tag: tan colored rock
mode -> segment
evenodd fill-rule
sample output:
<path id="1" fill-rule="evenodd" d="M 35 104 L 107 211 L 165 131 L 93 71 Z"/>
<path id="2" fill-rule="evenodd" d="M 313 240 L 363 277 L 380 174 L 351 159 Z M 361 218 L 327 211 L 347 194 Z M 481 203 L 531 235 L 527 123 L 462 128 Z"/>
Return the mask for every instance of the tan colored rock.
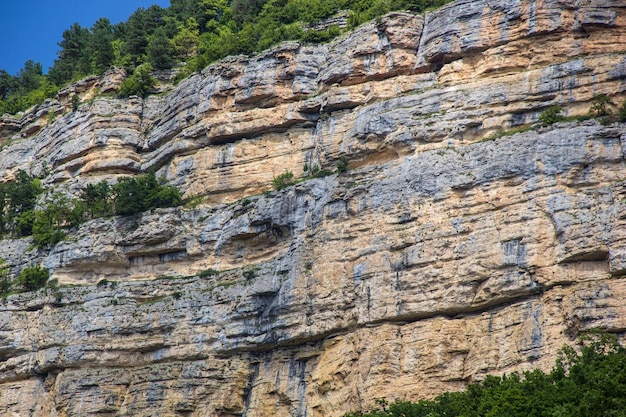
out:
<path id="1" fill-rule="evenodd" d="M 64 286 L 9 296 L 0 305 L 0 414 L 37 417 L 186 415 L 191 416 L 335 416 L 372 407 L 376 398 L 416 400 L 463 387 L 488 375 L 551 367 L 562 344 L 572 344 L 581 332 L 598 328 L 619 334 L 626 326 L 626 238 L 624 234 L 624 124 L 570 121 L 485 141 L 494 132 L 532 124 L 545 108 L 558 103 L 571 115 L 587 113 L 593 96 L 605 92 L 620 106 L 623 94 L 626 4 L 622 2 L 522 1 L 459 1 L 424 16 L 395 12 L 327 45 L 310 46 L 288 43 L 255 57 L 232 57 L 188 78 L 165 96 L 119 100 L 101 96 L 62 116 L 63 102 L 51 101 L 16 118 L 0 118 L 0 133 L 3 142 L 0 175 L 8 180 L 20 169 L 46 175 L 44 183 L 75 193 L 83 184 L 156 169 L 190 196 L 204 197 L 200 207 L 163 209 L 124 218 L 97 219 L 84 224 L 50 250 L 33 250 L 29 239 L 3 240 L 0 253 L 14 273 L 27 264 L 44 264 Z M 335 170 L 340 155 L 349 157 L 349 172 L 304 181 L 281 191 L 271 191 L 271 179 L 288 170 L 302 179 L 305 165 Z M 88 92 L 104 80 L 88 80 L 73 89 Z"/>

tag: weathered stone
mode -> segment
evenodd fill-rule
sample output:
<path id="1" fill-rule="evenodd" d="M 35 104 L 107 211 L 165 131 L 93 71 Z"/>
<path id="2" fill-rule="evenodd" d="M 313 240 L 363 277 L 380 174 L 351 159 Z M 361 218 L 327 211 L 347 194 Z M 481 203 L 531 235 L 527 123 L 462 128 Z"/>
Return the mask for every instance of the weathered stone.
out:
<path id="1" fill-rule="evenodd" d="M 599 328 L 620 334 L 626 326 L 625 162 L 624 123 L 564 122 L 490 140 L 489 135 L 515 127 L 530 127 L 547 107 L 559 103 L 568 115 L 587 114 L 593 96 L 604 92 L 619 106 L 624 98 L 626 3 L 621 1 L 459 1 L 422 16 L 396 12 L 326 45 L 308 47 L 290 42 L 257 56 L 230 58 L 186 79 L 164 96 L 122 99 L 99 97 L 62 116 L 68 94 L 19 116 L 0 118 L 1 151 L 0 176 L 9 181 L 21 168 L 43 177 L 43 183 L 75 194 L 84 184 L 155 169 L 189 195 L 203 199 L 198 207 L 161 209 L 133 216 L 98 219 L 83 224 L 50 250 L 32 249 L 30 238 L 2 241 L 0 253 L 15 274 L 27 264 L 43 264 L 63 286 L 6 297 L 0 304 L 0 415 L 66 416 L 243 415 L 335 416 L 372 406 L 376 398 L 418 399 L 461 388 L 490 374 L 551 367 L 560 348 L 586 330 Z M 349 158 L 349 172 L 304 181 L 281 191 L 270 191 L 272 179 L 289 170 L 300 180 L 313 166 L 334 170 L 341 155 Z M 67 90 L 86 94 L 105 81 L 88 80 Z"/>

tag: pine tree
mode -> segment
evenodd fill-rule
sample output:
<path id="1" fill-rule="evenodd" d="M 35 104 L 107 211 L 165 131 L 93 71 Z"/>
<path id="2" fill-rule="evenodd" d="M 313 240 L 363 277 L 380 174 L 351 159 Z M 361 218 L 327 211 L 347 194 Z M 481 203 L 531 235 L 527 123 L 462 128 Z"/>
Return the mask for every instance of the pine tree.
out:
<path id="1" fill-rule="evenodd" d="M 114 38 L 113 28 L 110 23 L 109 19 L 105 18 L 100 18 L 93 26 L 91 30 L 92 34 L 91 39 L 91 49 L 93 50 L 92 69 L 95 73 L 99 74 L 105 72 L 110 67 L 113 62 L 115 57 L 112 42 Z"/>
<path id="2" fill-rule="evenodd" d="M 81 27 L 78 23 L 74 23 L 71 27 L 63 32 L 63 40 L 58 44 L 61 48 L 58 58 L 49 72 L 48 76 L 54 84 L 61 85 L 79 76 L 86 75 L 91 72 L 91 52 L 90 41 L 91 35 L 88 29 Z"/>
<path id="3" fill-rule="evenodd" d="M 148 61 L 152 64 L 155 69 L 166 69 L 171 68 L 174 62 L 174 57 L 173 59 L 174 52 L 172 44 L 168 38 L 164 28 L 158 28 L 150 38 L 146 49 Z"/>

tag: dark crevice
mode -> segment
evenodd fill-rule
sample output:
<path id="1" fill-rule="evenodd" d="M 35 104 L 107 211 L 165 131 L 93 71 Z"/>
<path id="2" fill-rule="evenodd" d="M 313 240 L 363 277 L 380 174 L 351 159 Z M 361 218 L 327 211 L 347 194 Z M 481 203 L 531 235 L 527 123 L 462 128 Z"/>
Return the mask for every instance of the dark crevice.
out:
<path id="1" fill-rule="evenodd" d="M 257 378 L 259 374 L 260 363 L 251 363 L 251 372 L 248 378 L 248 383 L 244 389 L 243 397 L 244 401 L 244 408 L 243 417 L 247 416 L 250 407 L 254 385 Z"/>
<path id="2" fill-rule="evenodd" d="M 563 264 L 581 262 L 587 261 L 588 262 L 605 262 L 609 260 L 609 254 L 608 250 L 592 250 L 594 251 L 576 253 L 567 257 L 563 259 L 558 262 L 559 264 Z"/>

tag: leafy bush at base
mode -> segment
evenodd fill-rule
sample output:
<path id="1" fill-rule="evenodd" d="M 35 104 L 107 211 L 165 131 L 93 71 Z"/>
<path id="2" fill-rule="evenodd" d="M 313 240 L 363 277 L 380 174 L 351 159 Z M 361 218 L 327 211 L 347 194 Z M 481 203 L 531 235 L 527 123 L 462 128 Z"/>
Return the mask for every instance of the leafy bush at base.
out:
<path id="1" fill-rule="evenodd" d="M 556 364 L 549 374 L 536 370 L 519 375 L 515 373 L 503 376 L 487 376 L 483 382 L 469 385 L 466 391 L 447 393 L 441 395 L 432 400 L 422 400 L 418 402 L 400 401 L 389 403 L 384 400 L 377 400 L 381 408 L 364 414 L 359 412 L 346 414 L 345 417 L 447 417 L 451 416 L 468 417 L 566 417 L 574 416 L 585 417 L 626 417 L 626 349 L 618 344 L 614 336 L 596 333 L 581 338 L 582 347 L 580 353 L 568 346 L 562 349 Z"/>

